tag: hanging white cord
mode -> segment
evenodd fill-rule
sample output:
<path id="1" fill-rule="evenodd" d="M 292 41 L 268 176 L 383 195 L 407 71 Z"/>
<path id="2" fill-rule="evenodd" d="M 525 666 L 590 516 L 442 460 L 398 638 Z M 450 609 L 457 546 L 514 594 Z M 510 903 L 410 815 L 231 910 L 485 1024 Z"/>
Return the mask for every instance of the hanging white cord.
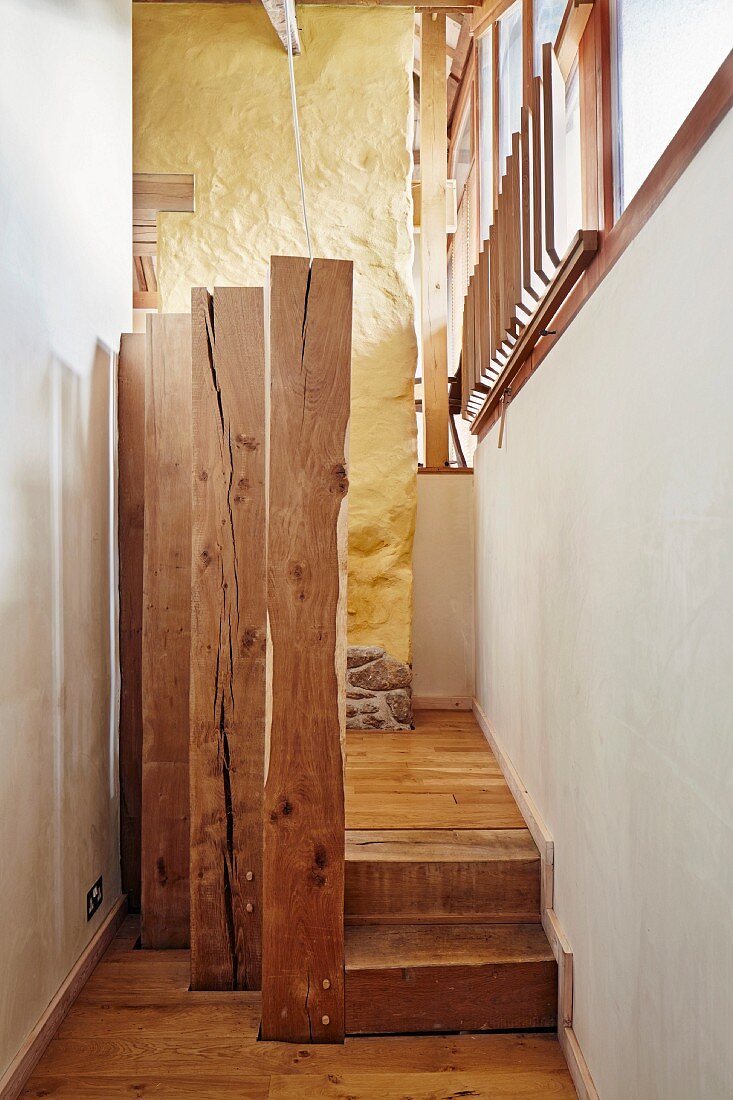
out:
<path id="1" fill-rule="evenodd" d="M 306 204 L 300 135 L 295 82 L 290 14 L 295 21 L 294 0 L 286 0 L 286 5 L 288 16 L 286 22 L 287 44 L 292 110 L 295 141 L 304 224 L 309 260 L 312 267 L 313 259 Z"/>

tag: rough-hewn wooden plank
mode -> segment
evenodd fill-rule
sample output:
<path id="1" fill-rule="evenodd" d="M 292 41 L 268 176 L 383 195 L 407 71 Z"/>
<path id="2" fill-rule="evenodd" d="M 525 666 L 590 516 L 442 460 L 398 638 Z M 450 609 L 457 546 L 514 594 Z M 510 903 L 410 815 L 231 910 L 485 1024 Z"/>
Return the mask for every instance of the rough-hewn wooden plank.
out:
<path id="1" fill-rule="evenodd" d="M 557 966 L 542 928 L 538 925 L 429 927 L 414 925 L 401 927 L 348 929 L 346 940 L 346 1022 L 348 1034 L 374 1034 L 495 1030 L 554 1027 L 557 1020 Z"/>
<path id="2" fill-rule="evenodd" d="M 149 315 L 146 344 L 145 519 L 142 682 L 143 698 L 142 944 L 146 947 L 183 947 L 189 941 L 188 716 L 190 620 L 191 353 L 191 325 L 189 315 Z"/>
<path id="3" fill-rule="evenodd" d="M 269 490 L 268 580 L 272 699 L 264 820 L 263 1034 L 266 1039 L 324 1042 L 340 1041 L 344 1034 L 343 969 L 344 814 L 343 767 L 344 706 L 340 691 L 345 677 L 346 449 L 350 399 L 352 263 L 316 259 L 310 269 L 306 259 L 277 257 L 271 261 L 270 330 L 271 407 Z"/>
<path id="4" fill-rule="evenodd" d="M 139 912 L 140 906 L 141 815 L 142 811 L 142 635 L 144 526 L 145 363 L 145 335 L 141 334 L 122 334 L 118 367 L 118 535 L 119 557 L 119 633 L 121 678 L 119 734 L 121 885 L 131 911 Z"/>
<path id="5" fill-rule="evenodd" d="M 207 289 L 192 290 L 193 464 L 191 562 L 190 783 L 191 837 L 191 985 L 194 990 L 258 989 L 261 981 L 262 873 L 262 816 L 264 769 L 266 618 L 265 415 L 264 302 L 260 288 L 216 288 L 212 301 Z"/>
<path id="6" fill-rule="evenodd" d="M 345 914 L 350 923 L 400 923 L 409 922 L 464 923 L 468 921 L 540 923 L 540 856 L 526 829 L 506 830 L 427 830 L 395 829 L 347 831 Z"/>

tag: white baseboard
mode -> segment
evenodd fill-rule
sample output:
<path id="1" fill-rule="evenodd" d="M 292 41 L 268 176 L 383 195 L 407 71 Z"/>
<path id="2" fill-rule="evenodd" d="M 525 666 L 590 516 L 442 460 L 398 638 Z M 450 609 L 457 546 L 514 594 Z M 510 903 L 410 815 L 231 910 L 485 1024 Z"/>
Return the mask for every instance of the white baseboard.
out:
<path id="1" fill-rule="evenodd" d="M 122 894 L 117 900 L 48 1006 L 26 1039 L 0 1081 L 0 1100 L 17 1100 L 49 1043 L 89 977 L 117 932 L 127 912 L 127 896 Z"/>
<path id="2" fill-rule="evenodd" d="M 469 696 L 423 696 L 413 694 L 412 699 L 413 708 L 417 710 L 448 710 L 471 711 L 473 708 L 473 699 Z"/>
<path id="3" fill-rule="evenodd" d="M 600 1100 L 573 1028 L 573 954 L 566 936 L 554 909 L 554 841 L 533 800 L 480 704 L 474 698 L 472 706 L 475 717 L 495 756 L 540 854 L 541 868 L 541 917 L 543 926 L 558 966 L 558 1038 L 580 1100 Z"/>

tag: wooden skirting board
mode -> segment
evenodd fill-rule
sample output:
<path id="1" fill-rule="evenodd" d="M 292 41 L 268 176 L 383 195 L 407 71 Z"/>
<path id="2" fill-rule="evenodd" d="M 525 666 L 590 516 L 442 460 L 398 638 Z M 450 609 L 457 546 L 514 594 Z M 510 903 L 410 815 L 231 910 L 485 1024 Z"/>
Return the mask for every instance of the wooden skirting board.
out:
<path id="1" fill-rule="evenodd" d="M 20 1096 L 27 1081 L 92 972 L 116 934 L 127 912 L 127 896 L 122 894 L 117 900 L 36 1024 L 0 1081 L 0 1100 L 15 1100 Z"/>
<path id="2" fill-rule="evenodd" d="M 553 907 L 554 893 L 554 842 L 531 796 L 498 738 L 488 718 L 475 698 L 472 708 L 478 723 L 492 750 L 517 803 L 540 854 L 541 862 L 541 902 L 542 924 L 558 965 L 558 1037 L 580 1100 L 600 1100 L 573 1028 L 573 954 L 566 936 Z"/>

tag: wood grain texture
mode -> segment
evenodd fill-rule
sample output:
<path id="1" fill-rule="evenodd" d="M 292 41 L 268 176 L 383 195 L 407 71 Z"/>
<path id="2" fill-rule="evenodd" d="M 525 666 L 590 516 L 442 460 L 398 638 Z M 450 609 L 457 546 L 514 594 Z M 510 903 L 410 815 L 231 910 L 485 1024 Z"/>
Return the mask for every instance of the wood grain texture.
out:
<path id="1" fill-rule="evenodd" d="M 16 1100 L 21 1094 L 25 1095 L 24 1086 L 69 1012 L 91 974 L 124 920 L 127 909 L 126 897 L 121 896 L 113 905 L 39 1019 L 31 1030 L 22 1046 L 0 1078 L 0 1097 L 4 1100 Z"/>
<path id="2" fill-rule="evenodd" d="M 446 18 L 444 13 L 423 16 L 421 31 L 420 127 L 421 131 L 421 237 L 422 357 L 426 466 L 443 466 L 448 462 L 448 384 L 447 331 L 448 317 L 446 247 L 447 102 L 446 81 Z"/>
<path id="3" fill-rule="evenodd" d="M 142 942 L 145 947 L 167 948 L 188 946 L 189 937 L 188 719 L 190 620 L 191 324 L 189 315 L 149 315 L 146 340 L 145 512 L 142 684 L 143 703 L 142 832 Z"/>
<path id="4" fill-rule="evenodd" d="M 140 879 L 142 804 L 142 629 L 143 603 L 145 398 L 145 334 L 122 334 L 118 364 L 118 514 L 120 689 L 119 741 L 121 886 L 132 912 L 140 911 Z"/>
<path id="5" fill-rule="evenodd" d="M 310 269 L 306 259 L 274 257 L 271 264 L 270 315 L 271 418 L 270 433 L 268 583 L 272 700 L 264 815 L 263 1037 L 270 1039 L 323 1042 L 344 1038 L 343 993 L 344 803 L 342 741 L 345 722 L 343 690 L 346 662 L 345 586 L 346 552 L 347 437 L 350 405 L 351 329 L 353 268 L 351 262 L 316 259 Z"/>
<path id="6" fill-rule="evenodd" d="M 191 984 L 193 989 L 259 989 L 261 981 L 262 902 L 262 823 L 265 727 L 266 593 L 264 294 L 260 288 L 216 288 L 213 299 L 204 288 L 192 290 L 192 367 L 193 447 L 191 569 L 192 582 L 190 706 L 191 913 Z"/>
<path id="7" fill-rule="evenodd" d="M 98 966 L 68 1014 L 62 1031 L 53 1039 L 23 1094 L 25 1098 L 106 1099 L 113 1097 L 213 1100 L 262 1100 L 269 1098 L 349 1097 L 401 1100 L 407 1095 L 445 1100 L 463 1095 L 494 1100 L 570 1100 L 575 1092 L 555 1034 L 474 1034 L 348 1038 L 344 1044 L 311 1046 L 306 1050 L 290 1044 L 257 1042 L 260 994 L 231 992 L 192 993 L 187 990 L 188 952 L 147 952 L 134 950 L 138 926 L 133 919 Z"/>
<path id="8" fill-rule="evenodd" d="M 347 923 L 406 923 L 420 921 L 433 923 L 498 922 L 538 923 L 540 919 L 540 858 L 527 830 L 422 830 L 396 829 L 392 830 L 348 830 L 346 842 L 346 889 L 345 912 Z"/>
<path id="9" fill-rule="evenodd" d="M 346 1026 L 349 1034 L 375 1034 L 495 1030 L 554 1027 L 557 1019 L 557 966 L 540 925 L 513 925 L 505 926 L 457 925 L 450 927 L 413 925 L 400 927 L 347 929 L 346 941 Z"/>

